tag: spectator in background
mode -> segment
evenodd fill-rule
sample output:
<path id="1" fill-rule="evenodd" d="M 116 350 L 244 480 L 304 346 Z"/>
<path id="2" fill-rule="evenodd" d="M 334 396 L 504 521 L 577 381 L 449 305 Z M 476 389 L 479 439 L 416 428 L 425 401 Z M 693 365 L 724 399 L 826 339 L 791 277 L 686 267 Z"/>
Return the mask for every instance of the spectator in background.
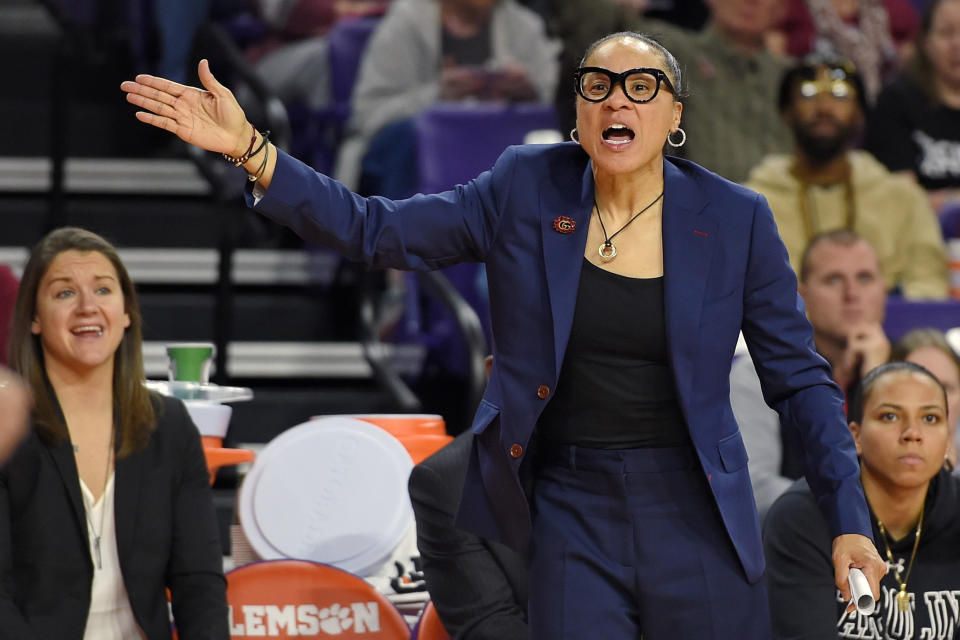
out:
<path id="1" fill-rule="evenodd" d="M 881 593 L 872 616 L 846 610 L 847 604 L 835 588 L 829 531 L 808 487 L 801 480 L 775 502 L 764 525 L 764 546 L 775 639 L 953 638 L 960 621 L 960 612 L 955 605 L 960 583 L 960 481 L 943 466 L 948 439 L 948 408 L 943 387 L 930 372 L 910 362 L 891 362 L 868 373 L 850 407 L 850 426 L 861 462 L 861 478 L 869 506 L 875 547 L 887 561 L 888 570 L 881 582 Z"/>
<path id="2" fill-rule="evenodd" d="M 779 105 L 785 121 L 793 131 L 797 149 L 792 155 L 776 154 L 766 157 L 751 173 L 746 185 L 766 196 L 795 269 L 799 269 L 801 257 L 809 241 L 818 233 L 839 228 L 853 230 L 866 238 L 877 252 L 888 289 L 899 289 L 907 298 L 944 298 L 948 289 L 946 253 L 938 222 L 922 190 L 906 177 L 893 175 L 867 152 L 850 149 L 858 138 L 864 118 L 865 100 L 860 76 L 847 63 L 811 62 L 796 65 L 784 76 L 779 93 Z"/>
<path id="3" fill-rule="evenodd" d="M 437 101 L 490 100 L 551 102 L 557 82 L 557 45 L 546 37 L 545 24 L 537 14 L 511 0 L 395 0 L 372 36 L 363 58 L 353 96 L 347 137 L 341 146 L 336 169 L 337 179 L 364 194 L 401 198 L 414 194 L 416 187 L 416 167 L 412 118 Z"/>
<path id="4" fill-rule="evenodd" d="M 872 104 L 883 85 L 885 79 L 911 55 L 918 28 L 917 12 L 909 0 L 787 0 L 784 15 L 776 30 L 782 50 L 796 58 L 804 58 L 813 53 L 822 58 L 851 60 L 861 74 L 866 92 L 867 103 Z"/>
<path id="5" fill-rule="evenodd" d="M 801 263 L 798 289 L 805 303 L 807 316 L 814 330 L 814 340 L 817 351 L 831 365 L 833 377 L 847 397 L 864 373 L 887 361 L 890 354 L 890 346 L 882 326 L 885 313 L 886 293 L 876 253 L 867 241 L 850 231 L 840 229 L 817 236 L 808 246 Z M 761 522 L 773 501 L 804 473 L 802 454 L 803 446 L 798 433 L 780 422 L 778 415 L 767 406 L 753 362 L 749 356 L 742 356 L 733 363 L 730 376 L 731 405 L 748 453 L 748 468 Z"/>
<path id="6" fill-rule="evenodd" d="M 709 17 L 709 13 L 704 0 L 646 0 L 646 13 L 654 18 L 662 20 L 686 29 L 697 30 L 702 29 Z"/>
<path id="7" fill-rule="evenodd" d="M 880 94 L 876 107 L 869 115 L 864 142 L 865 148 L 872 153 L 891 171 L 907 173 L 916 179 L 927 192 L 933 209 L 940 212 L 946 203 L 960 199 L 960 0 L 933 0 L 923 15 L 915 56 L 908 68 Z"/>
<path id="8" fill-rule="evenodd" d="M 691 98 L 685 105 L 682 123 L 689 137 L 681 155 L 733 181 L 743 182 L 751 168 L 769 153 L 790 151 L 789 133 L 774 107 L 778 84 L 788 62 L 770 54 L 765 47 L 766 37 L 780 16 L 781 0 L 706 0 L 710 13 L 709 23 L 696 34 L 680 30 L 664 31 L 663 43 L 674 52 L 688 74 Z"/>
<path id="9" fill-rule="evenodd" d="M 214 0 L 165 0 L 152 3 L 154 24 L 155 22 L 158 51 L 156 70 L 160 75 L 182 82 L 186 81 L 188 70 L 188 62 L 196 33 L 209 17 Z"/>
<path id="10" fill-rule="evenodd" d="M 953 469 L 957 473 L 958 434 L 957 429 L 960 418 L 960 357 L 948 342 L 942 331 L 932 328 L 918 328 L 910 331 L 897 340 L 892 349 L 891 359 L 912 362 L 921 366 L 933 373 L 945 388 L 949 408 L 951 438 L 948 447 L 947 455 Z"/>
<path id="11" fill-rule="evenodd" d="M 0 365 L 7 363 L 8 359 L 7 350 L 12 317 L 19 284 L 18 278 L 8 266 L 0 264 Z"/>
<path id="12" fill-rule="evenodd" d="M 384 12 L 390 0 L 259 0 L 257 4 L 260 15 L 269 28 L 268 36 L 249 48 L 247 54 L 260 78 L 285 104 L 298 103 L 313 109 L 321 109 L 330 105 L 331 98 L 329 48 L 325 35 L 338 20 L 369 15 L 378 15 Z"/>

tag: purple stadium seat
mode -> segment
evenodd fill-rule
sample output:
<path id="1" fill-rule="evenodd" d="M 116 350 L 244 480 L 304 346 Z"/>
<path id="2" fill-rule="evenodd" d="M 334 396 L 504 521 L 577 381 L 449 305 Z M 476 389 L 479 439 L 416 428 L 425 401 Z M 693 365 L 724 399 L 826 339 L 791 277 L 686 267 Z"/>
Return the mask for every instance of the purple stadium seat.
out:
<path id="1" fill-rule="evenodd" d="M 960 327 L 960 299 L 956 299 L 941 301 L 911 301 L 900 298 L 888 298 L 884 328 L 891 341 L 895 341 L 907 332 L 915 328 L 929 327 L 939 329 L 945 332 L 953 327 Z"/>
<path id="2" fill-rule="evenodd" d="M 335 108 L 340 110 L 339 114 L 344 118 L 349 114 L 349 103 L 358 72 L 360 63 L 369 38 L 380 20 L 378 16 L 340 20 L 328 32 L 332 95 Z"/>
<path id="3" fill-rule="evenodd" d="M 552 106 L 533 104 L 480 103 L 438 103 L 415 118 L 419 186 L 418 191 L 425 193 L 439 192 L 467 182 L 492 166 L 507 146 L 523 143 L 525 135 L 533 130 L 557 128 L 557 118 Z M 408 336 L 425 344 L 445 370 L 463 376 L 468 367 L 466 345 L 458 333 L 451 314 L 436 301 L 421 298 L 415 278 L 409 277 L 407 311 L 403 324 Z M 479 316 L 488 345 L 491 339 L 485 269 L 482 264 L 465 263 L 444 269 L 443 273 Z"/>
<path id="4" fill-rule="evenodd" d="M 330 106 L 319 110 L 311 110 L 301 104 L 287 105 L 294 133 L 292 154 L 310 164 L 315 170 L 330 174 L 350 113 L 350 98 L 357 77 L 362 56 L 370 36 L 379 22 L 380 15 L 354 18 L 346 18 L 335 23 L 328 33 L 331 97 Z"/>
<path id="5" fill-rule="evenodd" d="M 557 118 L 552 106 L 537 104 L 480 103 L 438 103 L 415 118 L 419 179 L 419 190 L 424 193 L 438 192 L 466 182 L 492 167 L 499 155 L 510 145 L 522 143 L 526 134 L 533 130 L 557 128 Z"/>
<path id="6" fill-rule="evenodd" d="M 960 202 L 951 202 L 943 207 L 939 214 L 939 219 L 944 239 L 960 238 Z"/>

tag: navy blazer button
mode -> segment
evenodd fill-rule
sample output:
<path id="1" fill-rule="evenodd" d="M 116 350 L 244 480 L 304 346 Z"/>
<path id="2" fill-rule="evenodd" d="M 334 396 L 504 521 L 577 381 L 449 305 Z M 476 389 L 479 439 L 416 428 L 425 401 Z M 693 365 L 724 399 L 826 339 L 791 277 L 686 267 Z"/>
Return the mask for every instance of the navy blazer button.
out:
<path id="1" fill-rule="evenodd" d="M 515 459 L 520 458 L 523 454 L 523 447 L 519 444 L 514 444 L 510 446 L 509 451 L 510 456 Z"/>
<path id="2" fill-rule="evenodd" d="M 541 399 L 545 399 L 549 396 L 550 392 L 550 388 L 545 385 L 540 385 L 537 390 L 537 396 Z"/>

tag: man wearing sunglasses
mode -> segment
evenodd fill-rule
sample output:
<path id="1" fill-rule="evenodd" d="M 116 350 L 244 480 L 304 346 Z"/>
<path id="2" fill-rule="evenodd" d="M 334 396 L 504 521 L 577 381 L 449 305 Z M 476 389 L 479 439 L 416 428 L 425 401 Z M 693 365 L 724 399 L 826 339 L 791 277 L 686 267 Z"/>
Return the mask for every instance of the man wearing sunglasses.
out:
<path id="1" fill-rule="evenodd" d="M 853 149 L 862 131 L 866 107 L 861 77 L 849 63 L 826 61 L 799 63 L 784 75 L 779 94 L 779 108 L 796 141 L 795 153 L 768 155 L 752 172 L 746 185 L 767 197 L 795 271 L 808 242 L 817 234 L 843 228 L 862 235 L 876 250 L 888 291 L 898 290 L 907 298 L 944 298 L 948 290 L 946 253 L 937 220 L 921 189 L 909 179 L 892 174 L 869 153 Z"/>

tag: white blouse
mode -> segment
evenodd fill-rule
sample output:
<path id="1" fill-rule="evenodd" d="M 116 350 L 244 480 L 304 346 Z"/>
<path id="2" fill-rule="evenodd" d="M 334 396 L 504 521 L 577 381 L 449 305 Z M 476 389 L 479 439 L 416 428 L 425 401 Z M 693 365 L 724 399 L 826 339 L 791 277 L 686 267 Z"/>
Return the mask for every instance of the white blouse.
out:
<path id="1" fill-rule="evenodd" d="M 81 478 L 80 486 L 87 515 L 88 536 L 90 544 L 90 552 L 94 569 L 89 610 L 83 640 L 125 640 L 135 638 L 146 638 L 136 621 L 122 577 L 116 539 L 114 504 L 114 474 L 111 473 L 104 491 L 99 500 L 94 504 L 93 495 Z M 96 547 L 97 532 L 93 527 L 102 527 L 98 551 Z"/>

